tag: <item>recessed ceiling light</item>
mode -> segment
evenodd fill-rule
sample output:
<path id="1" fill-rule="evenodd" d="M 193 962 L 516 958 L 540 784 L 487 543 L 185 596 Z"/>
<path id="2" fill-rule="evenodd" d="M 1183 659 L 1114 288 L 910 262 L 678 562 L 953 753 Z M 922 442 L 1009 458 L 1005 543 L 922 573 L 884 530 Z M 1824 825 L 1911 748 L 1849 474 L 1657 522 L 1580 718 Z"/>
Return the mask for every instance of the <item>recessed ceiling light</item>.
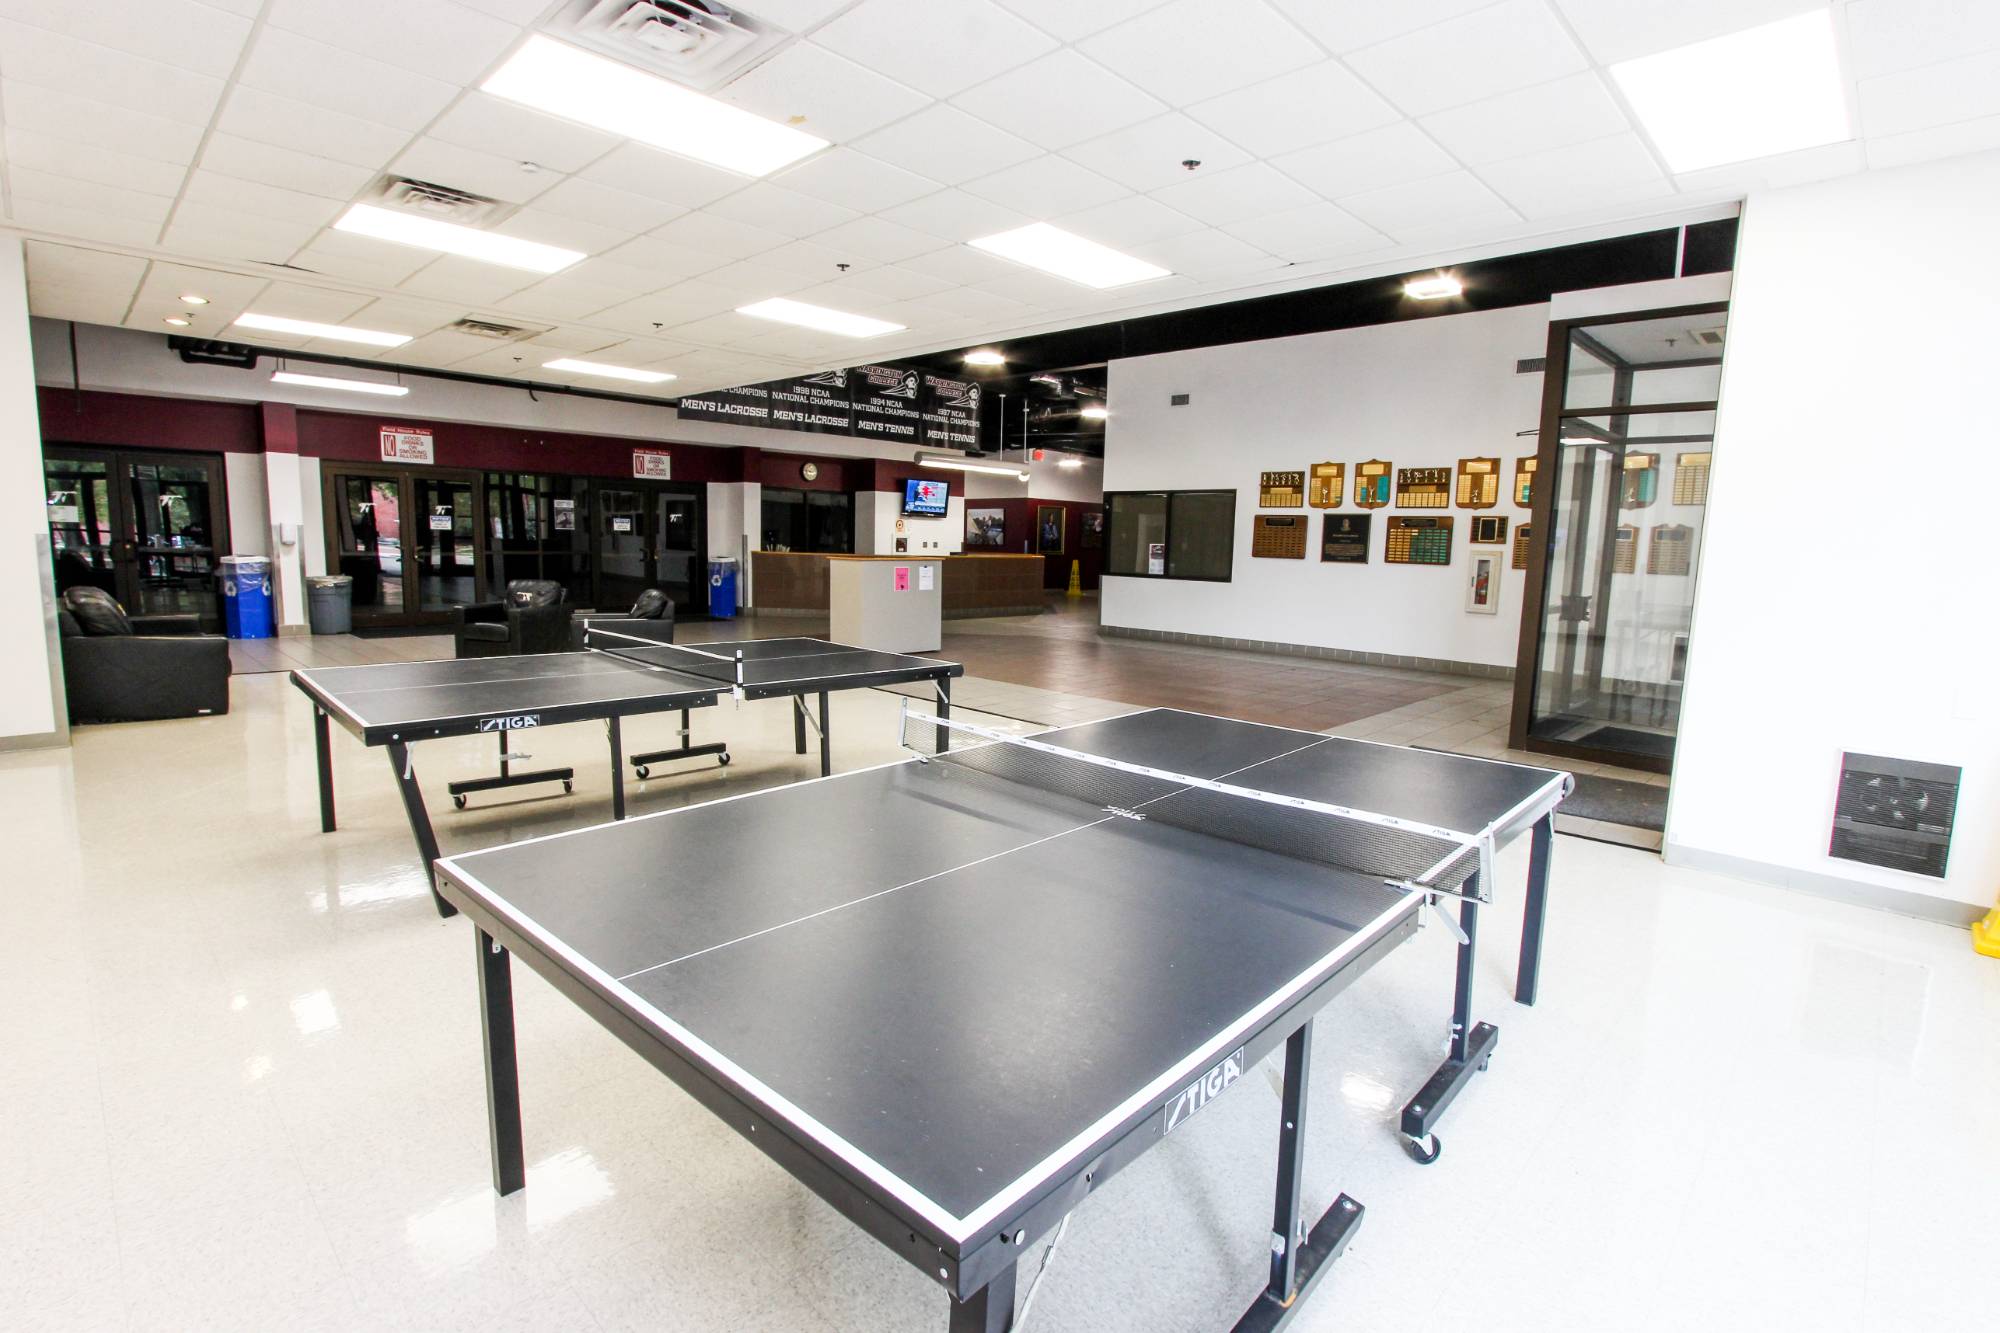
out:
<path id="1" fill-rule="evenodd" d="M 1002 366 L 1006 363 L 1003 355 L 998 350 L 982 349 L 966 353 L 963 358 L 963 364 L 978 367 L 995 367 Z"/>
<path id="2" fill-rule="evenodd" d="M 1020 228 L 971 241 L 971 246 L 1089 287 L 1103 289 L 1169 276 L 1170 271 L 1045 223 L 1035 223 Z"/>
<path id="3" fill-rule="evenodd" d="M 275 382 L 310 387 L 333 389 L 396 397 L 406 396 L 410 390 L 405 386 L 378 382 L 353 380 L 342 378 L 281 370 L 273 373 L 271 379 Z"/>
<path id="4" fill-rule="evenodd" d="M 354 204 L 334 225 L 335 229 L 413 247 L 434 250 L 492 264 L 539 273 L 554 273 L 585 258 L 584 253 L 366 204 Z"/>
<path id="5" fill-rule="evenodd" d="M 1058 461 L 1058 466 L 1063 469 L 1078 469 L 1084 466 L 1084 460 L 1076 457 L 1065 457 Z"/>
<path id="6" fill-rule="evenodd" d="M 1797 16 L 1609 66 L 1610 73 L 1672 171 L 1681 173 L 1852 139 L 1831 9 L 1822 6 Z"/>
<path id="7" fill-rule="evenodd" d="M 179 298 L 184 304 L 197 307 L 209 304 L 209 298 L 195 294 L 183 294 Z"/>
<path id="8" fill-rule="evenodd" d="M 659 383 L 677 378 L 671 373 L 656 372 L 569 358 L 560 358 L 542 364 L 545 369 L 646 383 Z"/>
<path id="9" fill-rule="evenodd" d="M 1420 301 L 1457 297 L 1463 293 L 1463 284 L 1451 275 L 1439 274 L 1428 277 L 1406 281 L 1403 288 L 1405 296 Z"/>
<path id="10" fill-rule="evenodd" d="M 830 141 L 755 115 L 621 63 L 536 34 L 482 85 L 482 91 L 551 115 L 570 120 L 749 176 L 762 176 L 828 147 Z"/>
<path id="11" fill-rule="evenodd" d="M 737 313 L 757 318 L 776 321 L 845 336 L 864 338 L 902 330 L 905 326 L 869 317 L 782 298 L 774 298 L 737 308 Z"/>
<path id="12" fill-rule="evenodd" d="M 164 318 L 164 322 L 173 326 L 184 327 L 191 325 L 191 320 L 185 317 L 179 316 L 169 316 Z"/>
<path id="13" fill-rule="evenodd" d="M 1099 421 L 1106 421 L 1109 415 L 1107 408 L 1101 405 L 1091 405 L 1080 408 L 1080 416 L 1086 420 Z"/>
<path id="14" fill-rule="evenodd" d="M 411 336 L 247 312 L 233 322 L 237 326 L 290 334 L 295 336 L 325 338 L 383 347 L 397 347 L 411 340 Z"/>

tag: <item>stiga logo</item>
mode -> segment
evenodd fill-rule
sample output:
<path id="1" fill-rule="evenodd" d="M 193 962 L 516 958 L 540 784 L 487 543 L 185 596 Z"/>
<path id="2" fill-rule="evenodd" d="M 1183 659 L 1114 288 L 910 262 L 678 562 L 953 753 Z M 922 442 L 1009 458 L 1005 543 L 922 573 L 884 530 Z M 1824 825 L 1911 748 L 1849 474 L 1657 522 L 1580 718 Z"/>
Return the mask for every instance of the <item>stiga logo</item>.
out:
<path id="1" fill-rule="evenodd" d="M 1239 1048 L 1174 1096 L 1165 1106 L 1165 1121 L 1162 1134 L 1171 1132 L 1225 1091 L 1244 1074 L 1245 1048 Z"/>
<path id="2" fill-rule="evenodd" d="M 511 731 L 535 727 L 539 725 L 539 714 L 521 714 L 517 715 L 484 718 L 480 720 L 479 727 L 480 732 L 490 732 Z"/>

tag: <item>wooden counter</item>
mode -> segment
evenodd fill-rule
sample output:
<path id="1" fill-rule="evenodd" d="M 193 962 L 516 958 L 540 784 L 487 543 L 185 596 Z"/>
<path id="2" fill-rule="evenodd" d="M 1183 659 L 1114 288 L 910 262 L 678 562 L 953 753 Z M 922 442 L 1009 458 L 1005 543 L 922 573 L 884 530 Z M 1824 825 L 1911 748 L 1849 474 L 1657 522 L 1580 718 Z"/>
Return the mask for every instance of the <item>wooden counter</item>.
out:
<path id="1" fill-rule="evenodd" d="M 754 610 L 765 614 L 827 614 L 830 606 L 828 563 L 833 560 L 862 560 L 913 563 L 922 560 L 942 565 L 943 618 L 1039 613 L 1044 609 L 1043 576 L 1043 556 L 999 554 L 957 555 L 850 556 L 813 553 L 756 551 L 751 554 Z"/>

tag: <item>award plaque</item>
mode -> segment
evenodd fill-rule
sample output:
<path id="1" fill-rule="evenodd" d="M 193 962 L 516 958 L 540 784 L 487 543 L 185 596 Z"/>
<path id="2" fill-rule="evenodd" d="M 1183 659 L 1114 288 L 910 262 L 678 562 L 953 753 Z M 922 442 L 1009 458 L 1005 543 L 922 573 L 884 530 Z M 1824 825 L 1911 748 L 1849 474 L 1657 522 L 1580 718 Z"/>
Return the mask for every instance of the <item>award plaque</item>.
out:
<path id="1" fill-rule="evenodd" d="M 1638 542 L 1638 527 L 1631 525 L 1620 525 L 1616 531 L 1612 567 L 1613 574 L 1630 574 L 1636 572 L 1636 553 Z"/>
<path id="2" fill-rule="evenodd" d="M 1401 508 L 1431 509 L 1450 507 L 1451 469 L 1441 468 L 1405 468 L 1397 470 L 1396 507 Z"/>
<path id="3" fill-rule="evenodd" d="M 1634 452 L 1625 456 L 1621 481 L 1620 506 L 1627 509 L 1649 507 L 1656 498 L 1660 455 Z"/>
<path id="4" fill-rule="evenodd" d="M 1344 465 L 1335 462 L 1313 464 L 1310 471 L 1309 504 L 1316 508 L 1337 508 L 1342 504 L 1344 475 Z"/>
<path id="5" fill-rule="evenodd" d="M 1522 571 L 1527 569 L 1533 528 L 1528 524 L 1522 524 L 1515 529 L 1512 547 L 1511 567 Z"/>
<path id="6" fill-rule="evenodd" d="M 1373 514 L 1363 513 L 1347 515 L 1327 515 L 1323 517 L 1322 563 L 1367 563 L 1369 556 L 1369 541 Z"/>
<path id="7" fill-rule="evenodd" d="M 1500 475 L 1498 457 L 1460 459 L 1457 465 L 1456 502 L 1459 508 L 1480 509 L 1491 508 L 1497 504 Z"/>
<path id="8" fill-rule="evenodd" d="M 1672 495 L 1672 502 L 1676 505 L 1700 506 L 1705 505 L 1711 457 L 1710 451 L 1683 453 L 1677 456 Z"/>
<path id="9" fill-rule="evenodd" d="M 1385 563 L 1450 565 L 1453 517 L 1433 517 L 1417 518 L 1394 516 L 1390 518 L 1385 547 Z"/>
<path id="10" fill-rule="evenodd" d="M 1517 458 L 1514 479 L 1514 493 L 1515 503 L 1520 507 L 1531 508 L 1534 477 L 1538 466 L 1538 458 L 1534 456 Z"/>
<path id="11" fill-rule="evenodd" d="M 1694 529 L 1686 525 L 1657 525 L 1652 530 L 1646 572 L 1650 575 L 1688 575 L 1691 571 Z"/>
<path id="12" fill-rule="evenodd" d="M 1470 519 L 1470 532 L 1469 541 L 1474 544 L 1505 545 L 1509 519 L 1503 515 L 1478 515 Z"/>
<path id="13" fill-rule="evenodd" d="M 1356 464 L 1354 482 L 1354 501 L 1357 506 L 1367 509 L 1381 508 L 1390 504 L 1392 463 L 1382 460 L 1370 460 Z"/>
<path id="14" fill-rule="evenodd" d="M 1309 518 L 1301 515 L 1261 515 L 1256 515 L 1251 555 L 1255 558 L 1305 559 Z"/>
<path id="15" fill-rule="evenodd" d="M 1260 508 L 1304 508 L 1305 473 L 1300 471 L 1278 471 L 1260 473 Z"/>

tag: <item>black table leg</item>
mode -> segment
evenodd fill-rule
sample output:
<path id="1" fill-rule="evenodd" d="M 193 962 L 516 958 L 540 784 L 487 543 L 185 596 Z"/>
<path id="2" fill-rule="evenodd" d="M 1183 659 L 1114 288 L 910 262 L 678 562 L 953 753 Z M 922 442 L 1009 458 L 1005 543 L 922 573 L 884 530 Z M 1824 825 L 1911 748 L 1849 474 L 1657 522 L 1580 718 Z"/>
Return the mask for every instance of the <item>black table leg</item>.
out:
<path id="1" fill-rule="evenodd" d="M 509 749 L 508 732 L 503 729 L 497 733 L 499 753 L 498 770 L 500 776 L 504 779 L 510 777 Z"/>
<path id="2" fill-rule="evenodd" d="M 619 717 L 613 716 L 606 719 L 611 768 L 614 820 L 625 819 L 625 799 L 623 766 L 621 723 Z"/>
<path id="3" fill-rule="evenodd" d="M 479 977 L 492 1176 L 496 1194 L 509 1195 L 525 1186 L 523 1146 L 509 954 L 484 931 L 475 931 Z"/>
<path id="4" fill-rule="evenodd" d="M 697 746 L 691 743 L 691 718 L 689 709 L 683 708 L 680 713 L 679 745 L 673 749 L 647 752 L 630 756 L 628 761 L 637 777 L 643 780 L 649 778 L 651 765 L 669 761 L 705 755 L 716 755 L 720 765 L 727 766 L 731 760 L 726 743 L 717 742 Z"/>
<path id="5" fill-rule="evenodd" d="M 936 683 L 938 717 L 942 720 L 948 720 L 950 716 L 951 702 L 951 687 L 949 678 L 939 678 Z M 941 726 L 936 728 L 935 745 L 936 752 L 943 753 L 949 750 L 950 734 L 948 728 Z"/>
<path id="6" fill-rule="evenodd" d="M 420 787 L 414 773 L 407 742 L 391 741 L 387 747 L 389 759 L 396 778 L 410 827 L 415 838 L 439 916 L 448 917 L 456 915 L 458 910 L 437 893 L 435 863 L 440 853 L 435 834 Z"/>
<path id="7" fill-rule="evenodd" d="M 1532 1005 L 1537 999 L 1540 959 L 1542 950 L 1547 896 L 1547 885 L 1553 846 L 1553 811 L 1534 825 L 1531 836 L 1530 863 L 1521 939 L 1515 998 L 1519 1004 Z"/>
<path id="8" fill-rule="evenodd" d="M 793 695 L 794 711 L 795 753 L 803 756 L 806 752 L 806 724 L 804 695 Z"/>
<path id="9" fill-rule="evenodd" d="M 1235 1325 L 1239 1333 L 1263 1333 L 1281 1327 L 1297 1311 L 1304 1296 L 1346 1248 L 1366 1211 L 1352 1198 L 1342 1193 L 1308 1233 L 1300 1218 L 1304 1135 L 1306 1126 L 1312 1024 L 1310 1020 L 1287 1039 L 1273 1227 L 1270 1277 L 1266 1288 Z"/>
<path id="10" fill-rule="evenodd" d="M 1434 1160 L 1440 1150 L 1432 1128 L 1475 1073 L 1485 1068 L 1497 1041 L 1497 1028 L 1487 1023 L 1473 1023 L 1471 1015 L 1478 923 L 1479 877 L 1475 874 L 1465 884 L 1459 910 L 1459 926 L 1465 938 L 1457 950 L 1450 1055 L 1401 1112 L 1401 1131 L 1407 1138 L 1406 1148 L 1413 1159 L 1425 1165 Z"/>
<path id="11" fill-rule="evenodd" d="M 572 789 L 573 769 L 565 768 L 516 773 L 510 767 L 515 758 L 532 758 L 530 754 L 513 752 L 510 747 L 509 732 L 503 729 L 498 731 L 498 764 L 497 777 L 459 780 L 448 784 L 448 790 L 457 809 L 466 809 L 466 797 L 473 793 L 551 782 L 561 782 L 566 793 Z"/>
<path id="12" fill-rule="evenodd" d="M 964 1300 L 952 1300 L 948 1333 L 1007 1333 L 1014 1325 L 1017 1268 L 1011 1263 L 983 1288 Z"/>
<path id="13" fill-rule="evenodd" d="M 819 711 L 818 726 L 821 770 L 822 776 L 831 776 L 830 746 L 830 712 L 828 704 L 829 694 L 822 691 L 819 696 Z"/>
<path id="14" fill-rule="evenodd" d="M 315 738 L 321 826 L 323 832 L 331 832 L 336 830 L 335 805 L 330 747 L 329 716 L 325 710 L 315 707 L 314 712 Z"/>

